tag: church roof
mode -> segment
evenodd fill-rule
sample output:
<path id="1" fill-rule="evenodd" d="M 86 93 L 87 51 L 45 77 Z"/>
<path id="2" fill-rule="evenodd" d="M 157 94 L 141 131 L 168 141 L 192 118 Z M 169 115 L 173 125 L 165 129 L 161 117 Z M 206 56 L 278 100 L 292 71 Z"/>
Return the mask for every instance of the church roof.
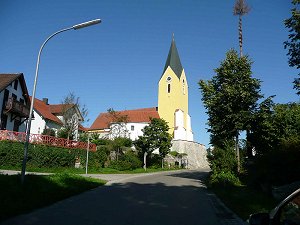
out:
<path id="1" fill-rule="evenodd" d="M 168 67 L 169 66 L 170 66 L 177 76 L 179 78 L 180 78 L 183 68 L 180 60 L 178 52 L 176 46 L 174 37 L 173 37 L 169 52 L 168 56 L 163 72 L 164 73 Z"/>

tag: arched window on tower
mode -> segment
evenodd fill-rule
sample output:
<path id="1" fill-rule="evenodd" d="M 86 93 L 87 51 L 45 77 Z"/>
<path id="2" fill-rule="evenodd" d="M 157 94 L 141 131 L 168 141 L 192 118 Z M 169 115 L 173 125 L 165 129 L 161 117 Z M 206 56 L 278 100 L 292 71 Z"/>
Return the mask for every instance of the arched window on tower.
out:
<path id="1" fill-rule="evenodd" d="M 168 84 L 168 93 L 170 93 L 171 89 L 171 84 Z"/>
<path id="2" fill-rule="evenodd" d="M 186 90 L 185 89 L 185 80 L 183 78 L 183 94 L 185 95 Z"/>

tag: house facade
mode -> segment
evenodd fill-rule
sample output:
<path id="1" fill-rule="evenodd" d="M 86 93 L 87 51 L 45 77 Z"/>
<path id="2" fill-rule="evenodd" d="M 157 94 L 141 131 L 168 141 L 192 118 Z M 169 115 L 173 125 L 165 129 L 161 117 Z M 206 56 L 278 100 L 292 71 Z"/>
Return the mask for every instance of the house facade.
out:
<path id="1" fill-rule="evenodd" d="M 0 120 L 0 130 L 7 130 L 21 132 L 25 132 L 26 127 L 26 123 L 29 116 L 30 101 L 26 84 L 23 73 L 19 73 L 15 74 L 0 74 L 0 114 L 1 112 Z"/>
<path id="2" fill-rule="evenodd" d="M 143 131 L 142 131 L 145 126 L 149 125 L 151 118 L 160 118 L 156 108 L 147 108 L 130 110 L 118 111 L 115 112 L 113 116 L 110 112 L 100 113 L 89 129 L 89 133 L 94 133 L 98 134 L 100 138 L 104 138 L 113 139 L 117 137 L 126 137 L 132 140 L 136 140 L 138 137 L 143 135 Z M 121 120 L 118 118 L 124 118 Z"/>
<path id="3" fill-rule="evenodd" d="M 34 118 L 32 121 L 30 133 L 35 134 L 42 134 L 45 129 L 52 129 L 57 133 L 61 128 L 69 125 L 67 123 L 72 124 L 72 128 L 74 137 L 74 140 L 78 140 L 80 130 L 84 129 L 80 124 L 84 120 L 77 106 L 73 104 L 49 104 L 47 97 L 42 100 L 35 98 L 34 103 Z M 67 121 L 65 121 L 67 117 Z"/>

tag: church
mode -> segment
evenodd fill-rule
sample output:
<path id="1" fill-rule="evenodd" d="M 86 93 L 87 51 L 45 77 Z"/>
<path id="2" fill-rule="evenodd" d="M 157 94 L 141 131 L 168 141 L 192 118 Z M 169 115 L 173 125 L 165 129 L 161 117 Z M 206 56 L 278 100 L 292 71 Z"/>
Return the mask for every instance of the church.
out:
<path id="1" fill-rule="evenodd" d="M 163 72 L 158 83 L 158 107 L 119 111 L 113 113 L 118 116 L 127 119 L 120 122 L 113 118 L 112 114 L 107 112 L 101 113 L 99 115 L 90 127 L 89 132 L 94 133 L 98 133 L 101 138 L 110 138 L 112 139 L 117 136 L 127 137 L 133 140 L 135 140 L 143 134 L 142 129 L 150 123 L 150 118 L 161 118 L 168 122 L 170 128 L 169 132 L 172 136 L 174 140 L 193 141 L 193 134 L 191 124 L 191 118 L 188 113 L 188 84 L 186 76 L 180 60 L 179 54 L 175 42 L 174 35 L 171 44 Z"/>
<path id="2" fill-rule="evenodd" d="M 169 128 L 170 126 L 169 133 L 173 136 L 171 150 L 185 155 L 186 168 L 192 169 L 209 168 L 206 155 L 207 155 L 206 149 L 204 145 L 195 142 L 191 125 L 191 118 L 188 111 L 188 84 L 186 75 L 180 60 L 179 54 L 175 42 L 174 36 L 173 36 L 167 59 L 158 83 L 158 103 L 157 107 L 145 108 L 112 112 L 104 112 L 99 114 L 99 115 L 93 123 L 89 130 L 90 133 L 97 133 L 100 138 L 106 138 L 113 139 L 116 137 L 127 137 L 134 141 L 143 135 L 143 128 L 150 124 L 150 118 L 161 118 L 168 122 Z"/>

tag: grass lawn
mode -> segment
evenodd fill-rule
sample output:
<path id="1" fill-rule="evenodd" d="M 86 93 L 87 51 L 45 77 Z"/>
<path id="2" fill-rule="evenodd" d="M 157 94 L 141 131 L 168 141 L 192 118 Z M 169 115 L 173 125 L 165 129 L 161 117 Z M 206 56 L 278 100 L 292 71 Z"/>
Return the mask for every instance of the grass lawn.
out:
<path id="1" fill-rule="evenodd" d="M 224 204 L 244 220 L 247 220 L 249 217 L 249 215 L 258 212 L 268 212 L 276 206 L 277 202 L 273 198 L 258 190 L 246 186 L 240 185 L 242 186 L 224 187 L 211 187 L 211 190 L 221 199 Z"/>
<path id="2" fill-rule="evenodd" d="M 146 172 L 143 168 L 140 168 L 132 170 L 128 170 L 120 171 L 115 169 L 109 168 L 102 168 L 100 169 L 88 169 L 88 173 L 91 174 L 127 174 L 146 173 L 150 173 L 163 171 L 176 170 L 180 170 L 177 168 L 178 169 L 170 168 L 172 169 L 164 168 L 165 169 L 159 168 L 147 168 Z M 85 174 L 85 168 L 37 168 L 33 168 L 27 167 L 25 172 L 34 172 L 55 173 L 62 173 L 81 174 Z M 22 167 L 0 167 L 0 169 L 7 170 L 15 170 L 20 171 Z"/>
<path id="3" fill-rule="evenodd" d="M 22 187 L 19 175 L 0 175 L 0 221 L 12 216 L 13 216 L 39 208 L 69 197 L 105 184 L 105 182 L 98 179 L 89 178 L 85 178 L 78 175 L 62 173 L 48 176 L 26 175 L 25 184 Z"/>

